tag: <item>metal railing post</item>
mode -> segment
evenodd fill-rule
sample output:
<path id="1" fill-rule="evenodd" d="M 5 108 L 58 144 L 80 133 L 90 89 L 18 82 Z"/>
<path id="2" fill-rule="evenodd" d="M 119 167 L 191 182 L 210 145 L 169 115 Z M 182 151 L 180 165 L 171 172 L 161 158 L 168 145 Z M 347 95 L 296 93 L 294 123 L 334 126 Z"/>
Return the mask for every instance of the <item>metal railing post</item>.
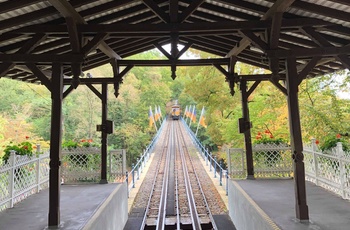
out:
<path id="1" fill-rule="evenodd" d="M 140 170 L 140 158 L 137 158 L 136 169 L 137 167 L 137 180 L 139 180 Z"/>
<path id="2" fill-rule="evenodd" d="M 129 184 L 128 171 L 126 171 L 125 176 L 126 174 L 126 178 L 127 190 L 127 196 L 129 199 Z"/>
<path id="3" fill-rule="evenodd" d="M 208 153 L 209 156 L 207 157 L 210 157 L 210 173 L 212 169 L 212 157 L 210 153 Z"/>
<path id="4" fill-rule="evenodd" d="M 222 186 L 222 175 L 223 171 L 222 173 L 223 169 L 222 167 L 223 165 L 222 161 L 220 161 L 220 177 L 219 182 L 220 180 L 220 186 Z"/>
<path id="5" fill-rule="evenodd" d="M 208 166 L 208 157 L 209 153 L 207 149 L 205 152 L 205 156 L 206 166 Z"/>
<path id="6" fill-rule="evenodd" d="M 226 195 L 228 195 L 228 181 L 229 177 L 228 170 L 226 170 Z"/>
<path id="7" fill-rule="evenodd" d="M 132 185 L 133 183 L 132 188 L 135 188 L 135 170 L 134 163 L 132 163 Z"/>
<path id="8" fill-rule="evenodd" d="M 217 157 L 215 155 L 214 157 L 214 178 L 216 178 L 217 162 L 216 161 Z"/>

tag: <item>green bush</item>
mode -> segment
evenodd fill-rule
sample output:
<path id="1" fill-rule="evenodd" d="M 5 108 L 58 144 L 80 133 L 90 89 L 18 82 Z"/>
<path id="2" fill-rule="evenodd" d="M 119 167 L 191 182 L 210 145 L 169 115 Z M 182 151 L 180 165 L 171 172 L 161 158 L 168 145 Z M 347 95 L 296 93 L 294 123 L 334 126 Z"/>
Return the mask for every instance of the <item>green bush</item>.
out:
<path id="1" fill-rule="evenodd" d="M 332 148 L 336 147 L 338 142 L 340 142 L 342 143 L 342 147 L 343 151 L 349 151 L 349 143 L 342 135 L 338 134 L 334 135 L 332 135 L 326 136 L 324 143 L 320 145 L 320 149 L 323 151 L 327 150 L 331 150 Z"/>
<path id="2" fill-rule="evenodd" d="M 3 162 L 7 163 L 11 153 L 11 150 L 13 150 L 15 151 L 17 155 L 26 155 L 31 156 L 33 155 L 32 150 L 33 152 L 33 147 L 31 143 L 27 141 L 26 141 L 16 145 L 9 145 L 5 148 L 4 153 L 5 153 L 2 158 Z"/>

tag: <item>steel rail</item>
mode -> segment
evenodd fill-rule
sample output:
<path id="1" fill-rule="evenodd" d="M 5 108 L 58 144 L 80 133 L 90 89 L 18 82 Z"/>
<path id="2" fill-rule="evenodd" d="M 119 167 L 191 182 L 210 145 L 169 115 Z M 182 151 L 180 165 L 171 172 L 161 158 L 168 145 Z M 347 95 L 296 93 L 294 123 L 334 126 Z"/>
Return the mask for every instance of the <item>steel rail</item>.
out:
<path id="1" fill-rule="evenodd" d="M 158 163 L 157 164 L 156 168 L 156 172 L 153 179 L 152 183 L 152 187 L 151 191 L 146 207 L 143 219 L 141 224 L 141 228 L 139 229 L 144 229 L 146 225 L 146 222 L 149 211 L 151 204 L 151 202 L 156 185 L 158 174 L 161 164 L 162 166 L 162 161 L 164 157 L 165 154 L 163 153 L 167 152 L 168 147 L 168 143 L 169 139 L 165 139 L 167 140 L 163 142 L 162 150 L 161 154 L 162 154 Z M 168 124 L 167 127 L 165 134 L 167 135 L 170 131 L 170 128 Z"/>
<path id="2" fill-rule="evenodd" d="M 186 185 L 186 192 L 188 199 L 191 217 L 192 222 L 192 226 L 194 230 L 202 230 L 201 225 L 199 217 L 197 212 L 195 199 L 193 193 L 191 184 L 188 172 L 188 169 L 185 160 L 185 154 L 183 150 L 183 147 L 185 147 L 185 144 L 182 132 L 181 131 L 179 124 L 178 124 L 176 129 L 180 129 L 180 132 L 176 135 L 178 143 L 181 160 L 183 169 L 185 183 Z"/>
<path id="3" fill-rule="evenodd" d="M 215 223 L 215 221 L 211 212 L 206 198 L 197 173 L 195 169 L 193 161 L 191 157 L 189 155 L 189 158 L 190 162 L 189 162 L 192 166 L 194 170 L 193 171 L 196 178 L 196 180 L 198 183 L 199 188 L 203 198 L 208 214 L 209 217 L 214 230 L 218 229 Z M 186 142 L 185 142 L 183 129 L 183 125 L 181 122 L 180 127 L 180 132 L 182 133 L 181 137 L 183 138 L 182 140 L 184 144 L 183 143 L 183 148 L 187 150 L 185 151 L 188 155 L 189 152 L 187 148 Z"/>
<path id="4" fill-rule="evenodd" d="M 167 200 L 169 175 L 170 161 L 170 156 L 172 152 L 172 148 L 167 148 L 166 161 L 163 174 L 163 183 L 162 181 L 163 186 L 162 187 L 161 198 L 159 206 L 159 211 L 157 221 L 156 230 L 164 230 L 165 226 L 166 210 L 166 206 Z M 174 125 L 175 124 L 171 123 L 171 129 L 169 137 L 170 147 L 174 146 L 174 139 L 173 135 Z"/>

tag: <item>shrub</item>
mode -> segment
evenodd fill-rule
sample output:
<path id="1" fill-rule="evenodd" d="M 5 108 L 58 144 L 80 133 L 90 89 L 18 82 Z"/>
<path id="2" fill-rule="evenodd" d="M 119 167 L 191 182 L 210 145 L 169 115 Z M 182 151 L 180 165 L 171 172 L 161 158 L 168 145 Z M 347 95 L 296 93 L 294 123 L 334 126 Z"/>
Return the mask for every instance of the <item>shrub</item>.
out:
<path id="1" fill-rule="evenodd" d="M 345 138 L 345 137 L 340 134 L 335 134 L 337 135 L 330 135 L 326 137 L 324 142 L 325 143 L 321 144 L 320 149 L 323 151 L 330 150 L 337 146 L 337 143 L 340 142 L 342 143 L 342 148 L 344 152 L 349 151 L 349 143 Z"/>
<path id="2" fill-rule="evenodd" d="M 8 145 L 5 149 L 4 151 L 5 153 L 2 158 L 3 162 L 7 163 L 10 156 L 12 150 L 14 150 L 15 151 L 17 155 L 26 155 L 31 156 L 33 155 L 32 150 L 33 152 L 33 147 L 31 143 L 27 141 L 25 141 L 21 143 L 16 145 Z"/>

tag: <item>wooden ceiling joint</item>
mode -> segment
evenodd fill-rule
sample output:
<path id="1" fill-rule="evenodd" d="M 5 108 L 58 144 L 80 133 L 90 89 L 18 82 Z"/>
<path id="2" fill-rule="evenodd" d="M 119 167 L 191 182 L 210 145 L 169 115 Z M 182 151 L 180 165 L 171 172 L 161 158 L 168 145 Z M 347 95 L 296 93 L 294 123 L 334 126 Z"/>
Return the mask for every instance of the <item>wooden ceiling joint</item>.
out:
<path id="1" fill-rule="evenodd" d="M 44 86 L 45 85 L 48 90 L 51 91 L 52 85 L 52 84 L 49 78 L 33 63 L 26 63 L 26 65 L 32 72 L 41 82 Z"/>
<path id="2" fill-rule="evenodd" d="M 142 0 L 145 5 L 160 19 L 164 22 L 167 23 L 170 21 L 169 17 L 153 0 Z"/>

